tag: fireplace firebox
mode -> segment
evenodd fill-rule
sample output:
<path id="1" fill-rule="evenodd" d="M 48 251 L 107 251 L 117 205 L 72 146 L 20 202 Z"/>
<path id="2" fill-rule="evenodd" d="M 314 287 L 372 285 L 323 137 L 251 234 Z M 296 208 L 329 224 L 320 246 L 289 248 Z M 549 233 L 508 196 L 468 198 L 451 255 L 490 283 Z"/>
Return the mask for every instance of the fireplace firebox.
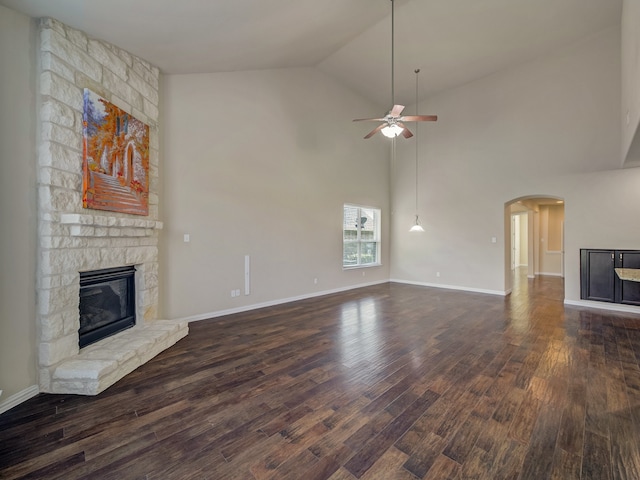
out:
<path id="1" fill-rule="evenodd" d="M 81 348 L 135 325 L 135 266 L 126 266 L 87 272 L 80 272 L 80 298 L 79 307 L 80 313 L 79 346 Z"/>

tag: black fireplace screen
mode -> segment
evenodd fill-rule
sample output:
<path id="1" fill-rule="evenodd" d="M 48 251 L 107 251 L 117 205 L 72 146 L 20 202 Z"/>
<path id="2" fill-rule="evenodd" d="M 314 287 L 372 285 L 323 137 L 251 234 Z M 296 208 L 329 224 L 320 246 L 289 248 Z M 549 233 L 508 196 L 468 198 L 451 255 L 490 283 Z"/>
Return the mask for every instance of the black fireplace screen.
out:
<path id="1" fill-rule="evenodd" d="M 79 344 L 80 348 L 135 325 L 135 267 L 129 266 L 80 273 L 80 300 L 79 305 L 80 315 Z"/>

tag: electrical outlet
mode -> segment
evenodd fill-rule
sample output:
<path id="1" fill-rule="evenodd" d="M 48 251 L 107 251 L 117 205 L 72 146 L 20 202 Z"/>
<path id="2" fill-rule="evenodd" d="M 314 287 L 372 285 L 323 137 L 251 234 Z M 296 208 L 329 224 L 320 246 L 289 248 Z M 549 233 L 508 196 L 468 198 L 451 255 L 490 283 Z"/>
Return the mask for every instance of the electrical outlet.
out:
<path id="1" fill-rule="evenodd" d="M 440 277 L 440 272 L 436 272 L 436 277 Z"/>
<path id="2" fill-rule="evenodd" d="M 231 290 L 231 297 L 235 297 L 236 296 L 236 292 L 235 290 Z"/>
<path id="3" fill-rule="evenodd" d="M 240 296 L 240 289 L 236 289 L 235 291 L 235 295 L 236 297 Z"/>
<path id="4" fill-rule="evenodd" d="M 318 278 L 314 278 L 313 282 L 315 283 L 313 284 L 318 284 Z"/>

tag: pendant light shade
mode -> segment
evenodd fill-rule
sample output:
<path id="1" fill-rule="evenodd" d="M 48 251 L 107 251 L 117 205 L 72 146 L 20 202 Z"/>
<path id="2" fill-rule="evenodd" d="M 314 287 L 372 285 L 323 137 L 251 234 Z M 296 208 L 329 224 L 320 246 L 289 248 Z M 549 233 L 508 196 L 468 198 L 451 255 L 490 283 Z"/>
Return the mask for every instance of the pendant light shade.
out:
<path id="1" fill-rule="evenodd" d="M 419 224 L 418 215 L 416 215 L 415 218 L 415 224 L 410 228 L 409 232 L 423 232 L 425 231 L 423 227 Z"/>

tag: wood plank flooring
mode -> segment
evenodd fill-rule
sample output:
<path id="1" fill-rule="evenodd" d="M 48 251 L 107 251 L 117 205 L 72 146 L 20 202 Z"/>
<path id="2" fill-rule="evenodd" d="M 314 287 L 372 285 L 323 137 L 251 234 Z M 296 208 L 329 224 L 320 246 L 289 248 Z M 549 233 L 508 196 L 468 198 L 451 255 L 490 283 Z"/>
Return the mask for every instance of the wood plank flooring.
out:
<path id="1" fill-rule="evenodd" d="M 41 394 L 0 416 L 0 479 L 239 479 L 243 480 L 466 479 L 612 479 L 640 479 L 640 316 L 562 306 L 562 279 L 551 277 L 523 278 L 509 298 L 396 284 L 385 284 L 191 324 L 190 335 L 97 397 Z"/>

